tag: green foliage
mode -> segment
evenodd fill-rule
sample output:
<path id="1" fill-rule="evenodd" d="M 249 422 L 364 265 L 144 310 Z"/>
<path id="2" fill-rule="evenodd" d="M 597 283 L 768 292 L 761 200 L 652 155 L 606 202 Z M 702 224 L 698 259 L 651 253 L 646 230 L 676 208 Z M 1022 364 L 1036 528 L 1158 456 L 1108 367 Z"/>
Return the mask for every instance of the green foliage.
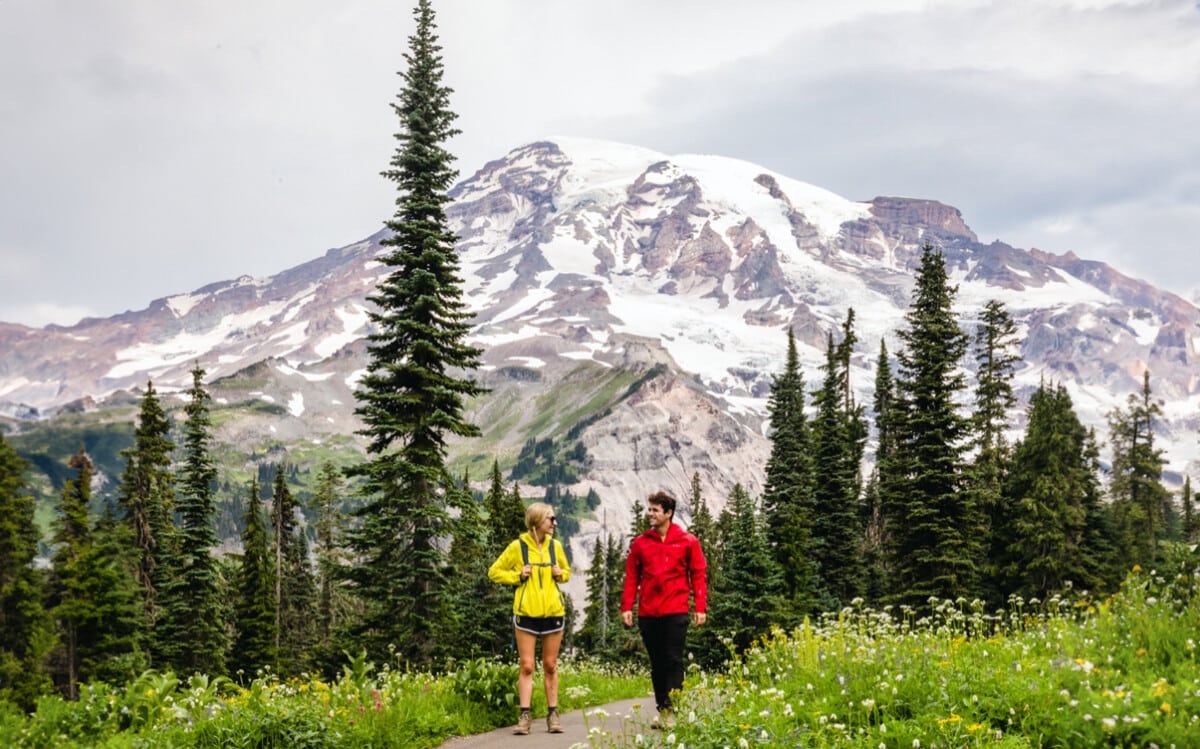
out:
<path id="1" fill-rule="evenodd" d="M 248 488 L 245 504 L 245 529 L 242 535 L 243 552 L 237 580 L 238 594 L 236 604 L 236 645 L 231 653 L 230 670 L 242 674 L 251 674 L 275 664 L 277 657 L 276 647 L 277 630 L 274 571 L 269 555 L 266 525 L 260 507 L 260 489 L 255 478 Z"/>
<path id="2" fill-rule="evenodd" d="M 1157 557 L 1159 542 L 1166 538 L 1166 519 L 1171 498 L 1161 482 L 1164 459 L 1162 449 L 1155 447 L 1154 434 L 1162 415 L 1162 401 L 1153 399 L 1148 370 L 1143 373 L 1143 386 L 1140 394 L 1130 394 L 1126 409 L 1117 409 L 1109 414 L 1112 461 L 1110 492 L 1119 537 L 1118 548 L 1124 550 L 1123 567 L 1152 564 Z"/>
<path id="3" fill-rule="evenodd" d="M 23 709 L 31 709 L 37 696 L 49 688 L 49 678 L 43 668 L 44 657 L 53 645 L 54 635 L 51 622 L 43 607 L 40 576 L 33 565 L 37 550 L 38 532 L 34 524 L 33 498 L 26 492 L 25 477 L 26 464 L 0 434 L 0 707 L 11 701 Z"/>
<path id="4" fill-rule="evenodd" d="M 1115 597 L 1095 600 L 1055 598 L 1042 602 L 1013 599 L 1012 608 L 987 615 L 981 602 L 934 601 L 920 620 L 856 606 L 788 632 L 776 629 L 735 661 L 728 671 L 694 679 L 676 701 L 678 720 L 673 738 L 652 736 L 642 745 L 809 747 L 1017 747 L 1193 746 L 1200 699 L 1195 687 L 1198 659 L 1195 637 L 1200 616 L 1196 594 L 1198 561 L 1193 552 L 1169 573 L 1134 575 Z"/>
<path id="5" fill-rule="evenodd" d="M 457 132 L 449 105 L 450 89 L 443 84 L 443 67 L 432 6 L 428 0 L 419 0 L 414 11 L 416 27 L 408 42 L 403 84 L 393 108 L 399 119 L 396 151 L 384 176 L 397 185 L 396 207 L 380 259 L 389 271 L 369 299 L 375 307 L 368 312 L 374 330 L 368 337 L 368 362 L 356 395 L 369 457 L 350 472 L 361 479 L 364 504 L 349 542 L 362 562 L 348 572 L 363 598 L 364 618 L 358 633 L 376 655 L 393 643 L 406 660 L 431 663 L 449 644 L 451 612 L 446 584 L 445 553 L 439 541 L 452 533 L 452 522 L 443 488 L 451 483 L 446 467 L 447 437 L 476 437 L 480 430 L 465 417 L 463 402 L 484 392 L 469 375 L 477 368 L 480 351 L 466 343 L 471 315 L 463 301 L 454 234 L 449 230 L 444 208 L 451 202 L 447 193 L 457 175 L 445 145 Z"/>
<path id="6" fill-rule="evenodd" d="M 835 345 L 832 334 L 828 339 L 824 381 L 815 395 L 817 413 L 812 425 L 814 497 L 812 556 L 818 577 L 815 592 L 823 610 L 837 609 L 861 595 L 865 587 L 861 540 L 862 532 L 859 499 L 862 489 L 861 467 L 867 433 L 867 425 L 860 406 L 855 403 L 850 378 L 851 358 L 857 339 L 854 329 L 854 311 L 850 308 L 842 330 L 842 340 Z"/>
<path id="7" fill-rule="evenodd" d="M 921 606 L 930 598 L 974 597 L 978 587 L 981 536 L 973 494 L 963 491 L 964 459 L 969 422 L 958 412 L 958 402 L 966 381 L 960 365 L 968 343 L 953 314 L 954 287 L 949 285 L 944 257 L 928 245 L 924 246 L 911 307 L 906 316 L 907 327 L 898 333 L 906 347 L 898 353 L 899 371 L 896 383 L 896 408 L 889 416 L 896 443 L 885 473 L 881 473 L 887 531 L 886 552 L 892 601 Z"/>
<path id="8" fill-rule="evenodd" d="M 782 571 L 783 594 L 793 616 L 799 617 L 814 610 L 817 604 L 817 575 L 814 551 L 815 483 L 811 431 L 805 411 L 804 384 L 793 330 L 787 330 L 787 349 L 784 372 L 775 378 L 768 403 L 771 420 L 771 452 L 767 463 L 763 500 L 767 539 Z"/>
<path id="9" fill-rule="evenodd" d="M 484 706 L 489 717 L 499 723 L 512 716 L 516 702 L 515 686 L 520 668 L 514 663 L 504 663 L 493 659 L 477 658 L 460 664 L 449 674 L 453 690 L 472 702 Z"/>
<path id="10" fill-rule="evenodd" d="M 162 618 L 156 625 L 154 637 L 166 663 L 184 673 L 200 672 L 220 675 L 224 673 L 228 639 L 220 593 L 222 581 L 212 550 L 217 544 L 213 519 L 213 489 L 216 473 L 209 446 L 211 440 L 209 414 L 210 397 L 203 384 L 204 370 L 197 365 L 192 370 L 192 382 L 185 411 L 183 455 L 178 482 L 179 545 L 165 569 L 167 583 L 161 588 Z"/>

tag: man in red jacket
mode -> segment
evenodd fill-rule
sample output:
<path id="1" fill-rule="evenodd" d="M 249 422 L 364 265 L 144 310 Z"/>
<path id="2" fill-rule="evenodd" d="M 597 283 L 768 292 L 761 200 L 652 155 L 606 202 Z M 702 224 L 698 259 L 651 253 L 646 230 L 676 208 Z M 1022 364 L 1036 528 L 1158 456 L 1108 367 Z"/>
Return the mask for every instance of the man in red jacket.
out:
<path id="1" fill-rule="evenodd" d="M 674 725 L 670 692 L 682 688 L 684 675 L 684 649 L 689 620 L 689 597 L 694 598 L 693 620 L 697 626 L 705 624 L 707 602 L 706 561 L 697 538 L 672 522 L 677 501 L 663 491 L 649 496 L 647 512 L 650 528 L 633 540 L 627 560 L 621 609 L 624 626 L 632 626 L 634 601 L 638 601 L 638 626 L 651 661 L 651 675 L 659 717 L 657 726 L 667 730 Z"/>

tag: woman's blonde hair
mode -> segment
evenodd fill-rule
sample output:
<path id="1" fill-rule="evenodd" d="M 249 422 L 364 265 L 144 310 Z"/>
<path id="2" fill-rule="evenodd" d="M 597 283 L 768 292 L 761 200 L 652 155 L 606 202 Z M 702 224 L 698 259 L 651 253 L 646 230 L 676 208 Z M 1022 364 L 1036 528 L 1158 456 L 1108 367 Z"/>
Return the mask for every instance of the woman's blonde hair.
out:
<path id="1" fill-rule="evenodd" d="M 525 514 L 525 522 L 527 529 L 531 531 L 543 522 L 546 518 L 555 512 L 552 506 L 543 502 L 534 502 L 527 507 Z"/>

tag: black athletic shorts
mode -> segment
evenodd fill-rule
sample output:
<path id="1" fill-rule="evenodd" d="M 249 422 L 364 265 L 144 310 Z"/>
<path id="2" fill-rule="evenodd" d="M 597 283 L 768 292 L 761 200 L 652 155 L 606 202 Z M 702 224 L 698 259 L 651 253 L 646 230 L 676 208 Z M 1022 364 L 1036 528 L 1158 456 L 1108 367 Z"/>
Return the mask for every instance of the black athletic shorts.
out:
<path id="1" fill-rule="evenodd" d="M 516 629 L 538 635 L 546 635 L 564 630 L 564 617 L 531 617 L 514 615 L 514 625 Z"/>

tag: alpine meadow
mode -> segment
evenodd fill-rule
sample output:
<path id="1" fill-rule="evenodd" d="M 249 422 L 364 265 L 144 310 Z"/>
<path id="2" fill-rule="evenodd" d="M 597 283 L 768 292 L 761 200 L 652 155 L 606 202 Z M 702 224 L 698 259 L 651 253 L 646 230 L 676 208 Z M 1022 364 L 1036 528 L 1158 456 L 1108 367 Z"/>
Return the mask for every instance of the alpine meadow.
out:
<path id="1" fill-rule="evenodd" d="M 558 711 L 582 713 L 586 732 L 561 737 L 573 749 L 1200 747 L 1200 528 L 1189 474 L 1200 469 L 1197 306 L 1093 260 L 979 241 L 956 209 L 935 201 L 888 197 L 858 203 L 744 162 L 564 137 L 524 144 L 460 181 L 451 147 L 459 132 L 433 0 L 416 0 L 394 101 L 394 152 L 380 174 L 396 197 L 381 232 L 268 279 L 242 278 L 154 301 L 146 310 L 37 330 L 0 322 L 0 746 L 25 749 L 262 747 L 329 749 L 428 748 L 514 724 L 517 716 L 512 590 L 488 581 L 488 567 L 523 529 L 529 502 L 549 502 L 571 565 Z M 647 528 L 645 498 L 660 489 L 680 500 L 676 520 L 699 539 L 708 562 L 709 622 L 688 632 L 688 671 L 670 730 L 650 730 L 643 714 L 610 715 L 610 703 L 640 698 L 652 708 L 643 642 L 621 623 L 621 588 L 630 541 Z M 535 688 L 533 714 L 550 707 Z"/>

